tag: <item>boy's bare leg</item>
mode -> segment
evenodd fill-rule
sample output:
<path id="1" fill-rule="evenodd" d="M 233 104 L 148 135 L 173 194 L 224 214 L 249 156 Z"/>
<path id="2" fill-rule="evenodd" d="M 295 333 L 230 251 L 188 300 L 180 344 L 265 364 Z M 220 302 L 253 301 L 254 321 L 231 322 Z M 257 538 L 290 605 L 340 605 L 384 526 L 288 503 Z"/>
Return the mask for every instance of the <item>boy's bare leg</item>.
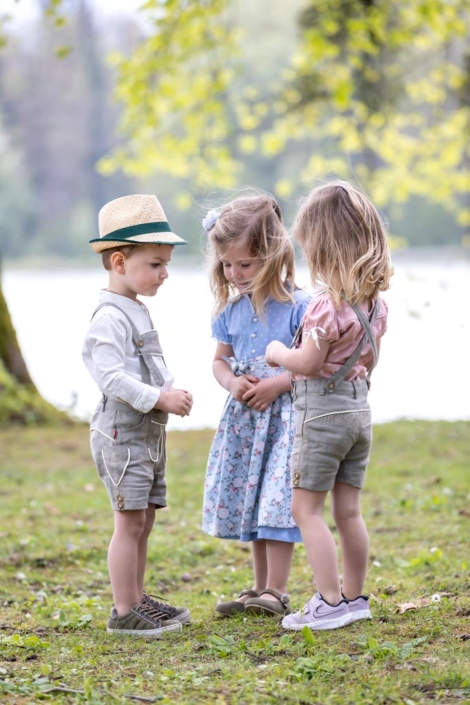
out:
<path id="1" fill-rule="evenodd" d="M 108 567 L 116 612 L 121 616 L 125 614 L 133 607 L 141 603 L 142 596 L 138 583 L 139 559 L 139 545 L 145 528 L 146 516 L 146 510 L 126 510 L 114 512 L 114 532 L 108 550 Z"/>
<path id="2" fill-rule="evenodd" d="M 362 594 L 367 570 L 369 541 L 367 529 L 361 513 L 360 502 L 361 489 L 342 483 L 337 483 L 331 492 L 332 502 L 332 514 L 340 536 L 343 572 L 343 594 L 351 600 Z"/>
<path id="3" fill-rule="evenodd" d="M 140 597 L 139 602 L 142 600 L 144 585 L 144 577 L 146 568 L 148 539 L 152 530 L 154 523 L 156 510 L 155 505 L 150 504 L 145 512 L 145 526 L 138 545 L 138 557 L 137 580 L 137 585 Z"/>

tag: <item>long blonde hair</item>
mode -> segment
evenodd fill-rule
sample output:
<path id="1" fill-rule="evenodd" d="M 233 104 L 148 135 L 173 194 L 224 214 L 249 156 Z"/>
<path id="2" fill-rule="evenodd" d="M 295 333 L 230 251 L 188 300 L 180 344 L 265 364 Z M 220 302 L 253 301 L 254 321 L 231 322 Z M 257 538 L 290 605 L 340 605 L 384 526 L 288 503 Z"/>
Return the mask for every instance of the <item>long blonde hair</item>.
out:
<path id="1" fill-rule="evenodd" d="M 301 205 L 292 229 L 293 235 L 303 247 L 314 287 L 319 285 L 328 290 L 337 308 L 345 300 L 351 304 L 357 304 L 376 297 L 379 291 L 388 290 L 393 271 L 385 227 L 377 210 L 367 196 L 347 182 L 338 180 L 329 182 L 314 189 Z"/>
<path id="2" fill-rule="evenodd" d="M 256 195 L 240 196 L 231 201 L 220 209 L 215 224 L 210 228 L 208 240 L 208 253 L 210 265 L 210 284 L 216 303 L 214 315 L 218 314 L 238 291 L 225 277 L 221 260 L 228 249 L 235 243 L 246 243 L 250 256 L 259 259 L 260 266 L 251 284 L 252 305 L 255 311 L 263 315 L 265 301 L 270 297 L 282 302 L 292 302 L 295 287 L 294 278 L 294 252 L 293 245 L 283 224 L 281 211 L 278 202 L 268 193 L 256 193 Z"/>

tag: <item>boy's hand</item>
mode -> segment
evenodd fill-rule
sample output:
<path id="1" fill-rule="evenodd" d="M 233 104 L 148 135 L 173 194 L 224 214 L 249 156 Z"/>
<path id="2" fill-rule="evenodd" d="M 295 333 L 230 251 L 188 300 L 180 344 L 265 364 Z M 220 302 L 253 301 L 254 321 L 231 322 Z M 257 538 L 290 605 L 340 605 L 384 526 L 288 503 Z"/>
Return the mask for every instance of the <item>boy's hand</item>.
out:
<path id="1" fill-rule="evenodd" d="M 154 408 L 183 417 L 189 415 L 192 408 L 193 400 L 192 395 L 188 392 L 184 390 L 173 389 L 167 392 L 161 392 L 158 400 Z"/>
<path id="2" fill-rule="evenodd" d="M 243 375 L 239 376 L 235 376 L 232 381 L 230 385 L 230 392 L 235 400 L 240 402 L 244 402 L 243 398 L 246 392 L 252 389 L 259 381 L 259 379 L 252 375 Z"/>
<path id="3" fill-rule="evenodd" d="M 281 363 L 279 361 L 279 355 L 280 351 L 285 350 L 286 346 L 279 341 L 273 341 L 269 343 L 266 349 L 265 356 L 267 364 L 272 367 L 279 367 Z"/>

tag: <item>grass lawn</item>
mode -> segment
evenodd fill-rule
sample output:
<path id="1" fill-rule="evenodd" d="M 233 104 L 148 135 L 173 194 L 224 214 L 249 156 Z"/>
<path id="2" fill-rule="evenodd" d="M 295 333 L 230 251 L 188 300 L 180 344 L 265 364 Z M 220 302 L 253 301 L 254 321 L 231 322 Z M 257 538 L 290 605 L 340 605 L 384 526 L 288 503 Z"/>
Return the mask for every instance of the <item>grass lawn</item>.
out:
<path id="1" fill-rule="evenodd" d="M 91 462 L 87 426 L 0 429 L 0 490 L 0 704 L 47 702 L 74 704 L 167 703 L 248 705 L 253 703 L 410 705 L 421 703 L 470 703 L 470 422 L 396 422 L 375 427 L 374 448 L 363 497 L 363 508 L 371 539 L 367 590 L 372 596 L 373 620 L 330 632 L 287 633 L 272 619 L 240 616 L 225 620 L 215 617 L 214 605 L 251 585 L 250 553 L 247 545 L 214 539 L 200 532 L 200 519 L 205 463 L 213 431 L 171 432 L 169 439 L 168 485 L 169 509 L 159 512 L 149 548 L 148 591 L 189 607 L 194 620 L 182 632 L 157 640 L 118 639 L 105 632 L 111 597 L 106 565 L 107 546 L 112 530 L 112 514 L 105 491 Z M 289 589 L 294 609 L 302 606 L 312 593 L 311 576 L 302 545 L 296 548 Z"/>

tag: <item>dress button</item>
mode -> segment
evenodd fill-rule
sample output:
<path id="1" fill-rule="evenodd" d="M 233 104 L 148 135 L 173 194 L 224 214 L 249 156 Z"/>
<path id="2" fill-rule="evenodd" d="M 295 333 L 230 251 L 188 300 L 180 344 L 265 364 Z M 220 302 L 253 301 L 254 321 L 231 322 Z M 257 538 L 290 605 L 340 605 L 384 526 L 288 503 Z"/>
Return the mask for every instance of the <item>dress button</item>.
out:
<path id="1" fill-rule="evenodd" d="M 252 333 L 251 336 L 252 338 L 256 338 L 257 334 L 256 333 Z"/>
<path id="2" fill-rule="evenodd" d="M 256 350 L 254 349 L 251 350 L 252 354 L 255 354 Z"/>
<path id="3" fill-rule="evenodd" d="M 253 322 L 256 322 L 254 323 L 258 322 L 258 318 L 257 317 L 253 317 Z"/>

